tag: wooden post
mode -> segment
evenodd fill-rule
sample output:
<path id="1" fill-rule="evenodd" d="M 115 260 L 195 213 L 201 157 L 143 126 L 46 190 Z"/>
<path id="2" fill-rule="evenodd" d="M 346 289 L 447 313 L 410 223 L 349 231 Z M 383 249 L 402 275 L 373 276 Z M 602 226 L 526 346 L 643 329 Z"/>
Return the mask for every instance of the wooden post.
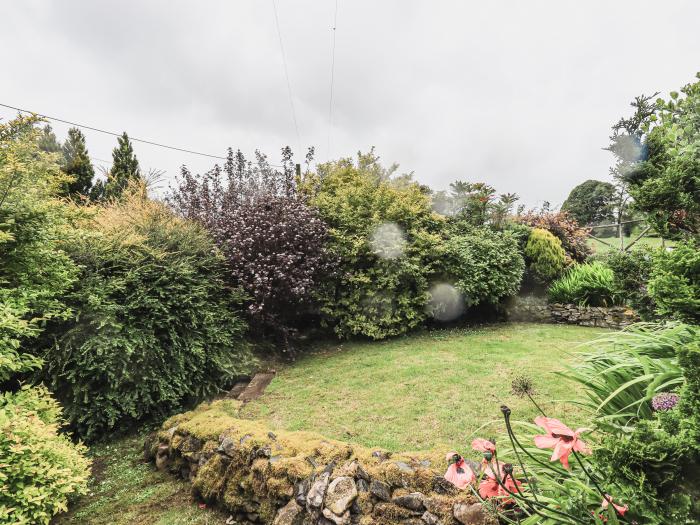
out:
<path id="1" fill-rule="evenodd" d="M 620 242 L 620 251 L 624 251 L 624 236 L 623 225 L 621 221 L 620 221 L 618 225 L 618 230 Z"/>
<path id="2" fill-rule="evenodd" d="M 301 167 L 299 163 L 296 163 L 295 166 L 295 170 L 297 181 L 298 182 L 302 181 L 301 180 Z"/>

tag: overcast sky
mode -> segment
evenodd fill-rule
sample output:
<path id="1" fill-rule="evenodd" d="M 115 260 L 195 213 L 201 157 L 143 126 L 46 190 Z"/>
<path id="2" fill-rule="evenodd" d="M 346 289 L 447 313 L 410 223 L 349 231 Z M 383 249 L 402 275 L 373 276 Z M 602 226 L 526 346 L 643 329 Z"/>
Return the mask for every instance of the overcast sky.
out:
<path id="1" fill-rule="evenodd" d="M 529 207 L 547 200 L 559 205 L 574 185 L 590 178 L 607 180 L 611 154 L 604 151 L 611 123 L 629 112 L 629 102 L 635 95 L 660 91 L 663 95 L 691 81 L 700 67 L 700 1 L 639 1 L 534 1 L 338 0 L 332 126 L 328 148 L 332 34 L 335 0 L 275 0 L 300 138 L 295 131 L 272 0 L 181 1 L 5 0 L 0 3 L 2 65 L 0 102 L 69 120 L 146 139 L 219 155 L 230 145 L 250 155 L 259 148 L 277 162 L 281 146 L 288 144 L 296 151 L 314 145 L 318 162 L 374 147 L 386 163 L 399 162 L 403 171 L 414 171 L 418 180 L 440 190 L 456 179 L 488 182 L 502 192 L 516 192 Z M 195 171 L 208 170 L 215 160 L 136 143 L 134 148 L 143 167 L 164 170 L 169 179 L 185 164 Z M 108 161 L 117 139 L 86 130 L 90 155 Z M 56 123 L 53 128 L 63 139 L 67 126 Z M 15 112 L 0 107 L 0 117 L 10 118 Z"/>

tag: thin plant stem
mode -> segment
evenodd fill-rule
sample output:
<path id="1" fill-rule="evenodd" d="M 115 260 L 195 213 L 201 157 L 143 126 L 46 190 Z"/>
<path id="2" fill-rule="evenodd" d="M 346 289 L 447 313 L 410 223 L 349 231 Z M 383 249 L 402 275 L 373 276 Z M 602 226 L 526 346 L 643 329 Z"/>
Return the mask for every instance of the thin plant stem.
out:
<path id="1" fill-rule="evenodd" d="M 526 470 L 524 464 L 518 451 L 513 437 L 513 432 L 509 422 L 510 415 L 504 413 L 504 417 L 508 434 L 511 444 L 511 446 L 515 454 L 524 475 L 526 479 L 530 480 Z M 532 485 L 530 485 L 532 492 L 533 496 L 536 501 L 538 500 L 535 487 Z"/>
<path id="2" fill-rule="evenodd" d="M 524 497 L 521 497 L 517 494 L 511 491 L 502 483 L 498 477 L 495 477 L 496 481 L 503 489 L 507 493 L 517 500 L 521 499 L 537 514 L 548 518 L 552 518 L 535 508 L 535 506 L 539 507 L 543 507 L 548 511 L 568 518 L 578 523 L 584 524 L 588 523 L 581 519 L 559 510 L 554 509 L 543 503 L 538 501 L 531 501 Z"/>
<path id="3" fill-rule="evenodd" d="M 539 405 L 534 399 L 528 391 L 527 395 L 530 400 L 533 404 L 544 417 L 547 417 L 545 413 Z"/>
<path id="4" fill-rule="evenodd" d="M 576 451 L 572 450 L 572 452 L 577 461 L 588 478 L 602 496 L 604 500 L 606 500 L 619 515 L 622 516 L 624 515 L 618 511 L 613 504 L 612 500 L 601 488 L 595 479 L 591 474 L 586 468 Z"/>

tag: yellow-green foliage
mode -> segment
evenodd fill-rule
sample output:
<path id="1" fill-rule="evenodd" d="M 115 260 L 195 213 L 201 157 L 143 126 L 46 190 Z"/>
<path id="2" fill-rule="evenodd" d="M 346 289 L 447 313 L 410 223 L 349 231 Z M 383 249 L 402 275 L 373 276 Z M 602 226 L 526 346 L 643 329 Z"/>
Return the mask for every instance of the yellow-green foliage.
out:
<path id="1" fill-rule="evenodd" d="M 566 259 L 566 254 L 563 248 L 560 240 L 548 231 L 540 228 L 534 228 L 531 232 L 525 247 L 525 251 L 526 261 L 535 278 L 542 283 L 547 283 L 559 276 L 565 267 Z"/>
<path id="2" fill-rule="evenodd" d="M 77 277 L 77 268 L 61 248 L 61 243 L 70 233 L 68 226 L 76 211 L 73 207 L 60 200 L 57 195 L 60 189 L 68 180 L 58 167 L 58 155 L 41 151 L 37 143 L 39 132 L 35 126 L 39 120 L 35 117 L 19 117 L 6 123 L 0 123 L 0 382 L 11 378 L 16 374 L 41 366 L 39 360 L 30 354 L 31 340 L 40 334 L 47 320 L 68 317 L 71 313 L 64 300 L 64 295 Z"/>
<path id="3" fill-rule="evenodd" d="M 301 188 L 310 194 L 312 204 L 317 207 L 329 227 L 329 249 L 339 262 L 339 268 L 321 296 L 322 311 L 339 336 L 363 335 L 377 340 L 407 332 L 425 320 L 429 281 L 437 255 L 436 248 L 440 242 L 438 231 L 444 219 L 432 212 L 429 198 L 419 185 L 407 178 L 392 177 L 392 170 L 384 170 L 373 153 L 359 156 L 356 163 L 350 158 L 319 166 L 319 176 L 310 176 Z"/>
<path id="4" fill-rule="evenodd" d="M 18 525 L 33 525 L 48 524 L 51 518 L 59 512 L 66 511 L 69 498 L 86 492 L 90 463 L 84 455 L 86 448 L 80 444 L 73 444 L 67 436 L 58 433 L 58 419 L 60 415 L 60 407 L 44 388 L 39 387 L 31 388 L 27 387 L 16 393 L 5 393 L 0 400 L 0 522 Z"/>

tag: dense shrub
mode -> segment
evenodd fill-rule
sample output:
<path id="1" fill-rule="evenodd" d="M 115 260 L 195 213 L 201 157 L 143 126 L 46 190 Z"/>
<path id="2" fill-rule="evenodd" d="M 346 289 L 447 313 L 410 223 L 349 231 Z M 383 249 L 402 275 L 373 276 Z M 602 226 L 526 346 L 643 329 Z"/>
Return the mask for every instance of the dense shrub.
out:
<path id="1" fill-rule="evenodd" d="M 580 225 L 565 212 L 551 212 L 545 211 L 541 212 L 529 211 L 529 212 L 517 217 L 518 221 L 531 227 L 547 230 L 559 239 L 562 247 L 570 259 L 577 262 L 582 262 L 591 254 L 591 250 L 587 243 L 588 236 L 587 234 L 588 230 Z"/>
<path id="2" fill-rule="evenodd" d="M 14 393 L 0 394 L 0 485 L 0 522 L 21 525 L 31 525 L 48 524 L 53 515 L 67 510 L 69 498 L 86 493 L 89 474 L 89 461 L 84 456 L 85 446 L 73 444 L 67 436 L 58 434 L 61 409 L 44 388 L 27 388 Z"/>
<path id="3" fill-rule="evenodd" d="M 163 205 L 147 199 L 143 193 L 133 190 L 120 201 L 95 210 L 95 216 L 81 236 L 68 245 L 69 254 L 81 268 L 80 279 L 66 299 L 77 315 L 71 321 L 49 326 L 56 343 L 46 349 L 43 377 L 65 407 L 68 422 L 85 438 L 92 439 L 114 428 L 154 415 L 165 414 L 189 400 L 199 399 L 216 393 L 236 376 L 248 371 L 252 359 L 241 339 L 245 324 L 233 313 L 241 301 L 240 294 L 226 288 L 223 283 L 224 261 L 205 232 L 197 225 L 177 218 Z"/>
<path id="4" fill-rule="evenodd" d="M 536 281 L 543 283 L 547 283 L 559 276 L 565 267 L 566 255 L 561 246 L 561 241 L 547 230 L 535 228 L 530 233 L 525 248 L 524 252 L 527 264 Z"/>
<path id="5" fill-rule="evenodd" d="M 495 232 L 484 228 L 450 236 L 445 243 L 441 257 L 440 266 L 447 281 L 452 283 L 461 294 L 467 307 L 483 303 L 495 304 L 502 298 L 516 294 L 519 289 L 525 266 L 524 260 L 518 249 L 517 240 L 509 233 Z"/>
<path id="6" fill-rule="evenodd" d="M 634 162 L 622 175 L 634 200 L 635 208 L 645 213 L 649 222 L 654 225 L 655 229 L 665 235 L 700 235 L 700 121 L 698 115 L 700 104 L 700 80 L 686 84 L 679 92 L 671 92 L 670 100 L 657 99 L 654 104 L 648 104 L 648 97 L 637 98 L 637 114 L 642 108 L 647 108 L 648 117 L 637 135 L 633 137 L 644 154 L 641 162 Z M 644 106 L 639 105 L 639 101 L 646 102 Z M 695 76 L 700 79 L 700 73 Z"/>
<path id="7" fill-rule="evenodd" d="M 566 375 L 582 384 L 587 395 L 586 405 L 597 414 L 596 425 L 602 430 L 601 441 L 595 452 L 596 465 L 604 477 L 616 483 L 616 497 L 628 504 L 633 518 L 640 523 L 688 523 L 693 512 L 692 503 L 699 496 L 695 476 L 700 466 L 700 414 L 698 403 L 700 376 L 700 333 L 696 327 L 677 323 L 655 324 L 637 324 L 627 330 L 606 335 L 590 343 L 592 350 L 582 355 L 581 363 Z M 673 398 L 661 408 L 655 401 L 661 393 L 677 392 L 680 400 L 675 408 Z"/>
<path id="8" fill-rule="evenodd" d="M 43 387 L 18 387 L 17 379 L 41 366 L 42 360 L 28 352 L 28 347 L 35 344 L 47 320 L 65 318 L 71 313 L 61 297 L 76 279 L 77 269 L 61 248 L 72 213 L 56 196 L 68 180 L 58 169 L 58 155 L 44 152 L 39 147 L 40 134 L 36 129 L 37 118 L 19 118 L 0 126 L 0 385 L 11 387 L 9 392 L 0 393 L 0 522 L 23 525 L 48 524 L 53 515 L 66 509 L 68 498 L 86 491 L 89 463 L 83 455 L 86 450 L 58 432 L 60 408 Z"/>
<path id="9" fill-rule="evenodd" d="M 567 270 L 565 274 L 553 282 L 548 289 L 548 294 L 551 301 L 558 303 L 571 303 L 583 306 L 611 306 L 620 302 L 620 298 L 616 292 L 614 273 L 611 269 L 600 262 L 594 262 L 574 265 Z"/>
<path id="10" fill-rule="evenodd" d="M 305 189 L 312 197 L 310 202 L 319 209 L 321 216 L 329 226 L 329 249 L 339 262 L 339 269 L 322 298 L 322 311 L 339 336 L 363 335 L 376 339 L 403 333 L 416 327 L 425 319 L 430 276 L 433 272 L 439 244 L 438 226 L 445 221 L 432 211 L 429 198 L 415 182 L 387 178 L 376 157 L 372 153 L 359 156 L 357 165 L 349 158 L 319 166 L 317 175 L 306 180 Z"/>
<path id="11" fill-rule="evenodd" d="M 621 301 L 628 305 L 638 312 L 642 318 L 648 320 L 654 317 L 655 305 L 648 293 L 647 286 L 651 273 L 654 257 L 658 250 L 645 246 L 641 246 L 627 251 L 611 250 L 599 259 L 613 271 L 615 290 Z"/>
<path id="12" fill-rule="evenodd" d="M 61 173 L 58 166 L 59 155 L 42 152 L 37 144 L 40 137 L 35 118 L 19 118 L 0 126 L 0 371 L 0 381 L 8 380 L 32 361 L 36 367 L 37 361 L 25 353 L 22 347 L 40 334 L 42 325 L 47 319 L 65 317 L 70 313 L 61 297 L 76 279 L 77 269 L 61 248 L 61 242 L 68 234 L 67 228 L 72 214 L 70 208 L 56 198 L 67 179 Z"/>
<path id="13" fill-rule="evenodd" d="M 208 229 L 226 258 L 229 282 L 244 289 L 248 298 L 248 314 L 255 336 L 261 336 L 267 333 L 285 342 L 282 348 L 287 349 L 287 335 L 291 329 L 298 328 L 305 315 L 316 311 L 315 294 L 333 268 L 325 246 L 327 228 L 316 210 L 307 205 L 304 198 L 297 193 L 290 171 L 275 172 L 260 155 L 256 166 L 248 165 L 239 151 L 235 158 L 229 149 L 229 159 L 222 172 L 218 167 L 203 176 L 195 176 L 184 169 L 178 185 L 171 193 L 169 200 L 176 210 L 184 217 L 198 221 Z"/>
<path id="14" fill-rule="evenodd" d="M 645 396 L 642 414 L 646 416 L 635 424 L 630 431 L 606 434 L 600 446 L 596 451 L 596 461 L 600 466 L 602 474 L 617 482 L 619 497 L 627 503 L 638 522 L 655 524 L 668 523 L 696 523 L 700 518 L 700 508 L 697 504 L 700 493 L 697 476 L 700 468 L 700 337 L 696 331 L 693 339 L 676 345 L 674 358 L 679 368 L 671 375 L 649 366 L 656 363 L 654 358 L 638 364 L 642 366 L 637 377 L 652 376 L 651 386 L 669 391 L 680 386 L 677 396 L 668 396 L 668 401 L 657 405 L 656 411 L 650 393 Z M 623 370 L 628 374 L 629 381 L 635 380 L 635 375 L 631 371 L 618 365 L 618 373 Z M 672 376 L 674 383 L 668 382 Z"/>
<path id="15" fill-rule="evenodd" d="M 649 294 L 656 304 L 657 311 L 660 315 L 672 317 L 698 323 L 700 319 L 700 247 L 696 241 L 680 242 L 673 251 L 667 252 L 660 252 L 654 261 L 648 286 Z"/>

